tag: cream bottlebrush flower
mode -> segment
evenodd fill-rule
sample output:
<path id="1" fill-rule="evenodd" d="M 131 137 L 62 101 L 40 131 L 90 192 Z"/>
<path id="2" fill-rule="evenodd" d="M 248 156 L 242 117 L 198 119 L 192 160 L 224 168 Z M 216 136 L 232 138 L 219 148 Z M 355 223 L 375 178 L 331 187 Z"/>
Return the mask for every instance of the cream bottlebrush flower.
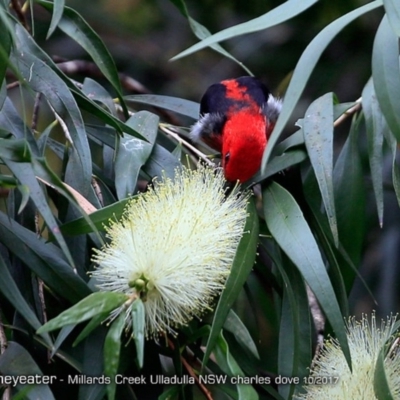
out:
<path id="1" fill-rule="evenodd" d="M 221 172 L 199 165 L 197 170 L 191 170 L 184 167 L 176 172 L 175 179 L 164 178 L 160 181 L 155 181 L 153 187 L 128 203 L 121 221 L 112 223 L 106 232 L 111 242 L 96 252 L 93 261 L 99 265 L 92 274 L 100 290 L 120 292 L 130 295 L 138 295 L 144 301 L 147 338 L 163 332 L 173 332 L 173 328 L 186 324 L 195 316 L 199 316 L 209 309 L 214 297 L 220 293 L 229 274 L 239 241 L 242 235 L 247 213 L 248 194 L 240 194 L 236 189 L 227 197 L 224 187 L 225 180 Z M 126 325 L 130 324 L 129 309 L 127 313 Z M 115 311 L 113 317 L 121 312 L 123 308 Z"/>
<path id="2" fill-rule="evenodd" d="M 371 318 L 371 325 L 365 315 L 359 323 L 353 318 L 348 321 L 347 334 L 351 356 L 353 373 L 349 368 L 344 355 L 337 340 L 333 339 L 325 341 L 324 346 L 314 363 L 309 377 L 317 377 L 328 378 L 332 383 L 334 378 L 338 378 L 336 383 L 320 385 L 305 385 L 306 393 L 299 395 L 294 399 L 321 400 L 351 400 L 372 400 L 376 399 L 374 391 L 374 379 L 375 367 L 379 353 L 386 342 L 393 345 L 394 338 L 391 336 L 396 319 L 395 317 L 388 318 L 385 324 L 383 320 L 380 328 L 376 326 L 376 321 L 374 313 Z M 394 399 L 400 399 L 400 352 L 396 343 L 384 362 L 385 371 L 390 389 Z"/>

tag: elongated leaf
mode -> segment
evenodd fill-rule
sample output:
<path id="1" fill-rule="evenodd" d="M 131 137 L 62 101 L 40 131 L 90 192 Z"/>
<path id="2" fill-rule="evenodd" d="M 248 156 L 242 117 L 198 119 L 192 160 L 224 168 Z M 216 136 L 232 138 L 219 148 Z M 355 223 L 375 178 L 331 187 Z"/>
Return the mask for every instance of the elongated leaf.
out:
<path id="1" fill-rule="evenodd" d="M 90 320 L 75 340 L 73 344 L 74 348 L 76 346 L 83 340 L 95 329 L 103 322 L 106 321 L 107 318 L 109 314 L 108 312 L 104 312 L 97 315 Z"/>
<path id="2" fill-rule="evenodd" d="M 225 288 L 219 300 L 215 313 L 209 338 L 207 342 L 206 349 L 203 360 L 203 368 L 205 367 L 229 312 L 252 268 L 254 263 L 258 241 L 259 223 L 254 201 L 250 200 L 248 208 L 249 215 L 244 228 L 244 233 L 239 244 L 230 274 L 225 285 Z"/>
<path id="3" fill-rule="evenodd" d="M 267 146 L 263 156 L 262 167 L 262 172 L 264 172 L 273 149 L 290 117 L 306 85 L 309 78 L 321 55 L 326 48 L 336 35 L 350 23 L 357 18 L 370 11 L 382 5 L 382 1 L 378 0 L 367 4 L 337 19 L 325 28 L 315 37 L 302 54 L 295 68 L 288 88 L 285 95 L 285 100 L 279 118 L 271 135 Z"/>
<path id="4" fill-rule="evenodd" d="M 52 357 L 57 353 L 60 347 L 75 327 L 75 325 L 67 325 L 61 329 L 52 347 L 51 356 Z"/>
<path id="5" fill-rule="evenodd" d="M 7 25 L 3 19 L 3 17 L 6 21 L 7 17 L 4 14 L 3 10 L 0 10 L 0 32 L 3 32 L 0 36 L 0 86 L 2 85 L 8 65 L 9 60 L 9 56 L 11 48 L 12 40 L 11 36 L 7 28 Z M 1 101 L 0 104 L 1 107 Z"/>
<path id="6" fill-rule="evenodd" d="M 391 391 L 388 383 L 387 376 L 385 370 L 385 346 L 380 351 L 375 365 L 373 386 L 374 384 L 374 392 L 378 400 L 395 400 L 391 393 Z"/>
<path id="7" fill-rule="evenodd" d="M 92 79 L 86 77 L 83 84 L 82 91 L 87 97 L 100 103 L 107 107 L 108 111 L 113 115 L 117 114 L 116 106 L 111 96 L 104 87 L 97 82 Z"/>
<path id="8" fill-rule="evenodd" d="M 8 343 L 7 348 L 0 357 L 0 371 L 3 376 L 43 376 L 42 372 L 32 357 L 26 349 L 16 342 L 10 341 Z M 38 385 L 29 385 L 29 389 L 25 391 L 23 399 L 30 400 L 44 399 L 53 400 L 55 399 L 48 385 L 46 384 L 42 384 Z M 17 390 L 21 391 L 28 388 L 28 385 L 17 384 Z"/>
<path id="9" fill-rule="evenodd" d="M 37 317 L 27 303 L 13 279 L 2 257 L 0 257 L 0 290 L 2 293 L 15 308 L 35 330 L 39 328 L 41 324 Z M 44 338 L 49 345 L 51 345 L 51 338 L 47 335 L 43 335 Z"/>
<path id="10" fill-rule="evenodd" d="M 90 214 L 89 218 L 98 230 L 104 230 L 104 225 L 109 225 L 110 220 L 118 220 L 122 215 L 125 208 L 127 204 L 132 198 L 122 200 L 111 205 L 103 208 Z M 70 236 L 93 232 L 92 226 L 87 221 L 84 217 L 80 217 L 61 226 L 60 229 L 62 233 Z"/>
<path id="11" fill-rule="evenodd" d="M 93 59 L 97 66 L 112 85 L 118 95 L 126 117 L 129 115 L 123 99 L 121 86 L 117 70 L 114 61 L 105 45 L 97 34 L 83 18 L 76 11 L 69 7 L 64 7 L 64 11 L 62 17 L 59 21 L 58 27 L 65 33 L 78 43 Z M 40 0 L 36 1 L 47 9 L 53 9 L 53 5 L 51 2 Z"/>
<path id="12" fill-rule="evenodd" d="M 394 136 L 390 131 L 389 129 L 385 129 L 384 132 L 385 139 L 388 144 L 390 149 L 391 149 L 392 155 L 392 179 L 393 185 L 399 206 L 400 204 L 400 171 L 396 161 L 397 157 L 397 142 Z"/>
<path id="13" fill-rule="evenodd" d="M 229 312 L 223 327 L 226 330 L 232 333 L 239 344 L 245 349 L 251 352 L 253 356 L 259 359 L 259 354 L 256 346 L 248 330 L 235 312 L 231 309 Z"/>
<path id="14" fill-rule="evenodd" d="M 384 7 L 386 12 L 386 15 L 389 20 L 389 22 L 393 31 L 395 32 L 398 37 L 400 37 L 400 4 L 398 1 L 394 0 L 383 0 Z"/>
<path id="15" fill-rule="evenodd" d="M 106 110 L 83 94 L 72 82 L 70 78 L 65 75 L 57 66 L 49 56 L 41 49 L 27 32 L 16 25 L 14 29 L 17 29 L 19 45 L 21 51 L 30 53 L 46 63 L 63 81 L 66 84 L 78 105 L 82 109 L 97 117 L 105 123 L 115 128 L 119 132 L 125 132 L 133 136 L 143 139 L 140 135 L 122 121 L 115 117 Z M 30 144 L 33 150 L 32 142 Z"/>
<path id="16" fill-rule="evenodd" d="M 88 196 L 90 189 L 91 175 L 92 169 L 91 162 L 91 156 L 82 118 L 80 111 L 71 93 L 67 86 L 49 66 L 35 55 L 29 52 L 24 43 L 22 28 L 16 25 L 16 33 L 18 38 L 18 42 L 14 54 L 13 60 L 18 63 L 21 74 L 32 89 L 43 94 L 60 119 L 64 121 L 68 133 L 63 132 L 68 136 L 67 140 L 72 144 L 67 167 L 65 181 L 77 190 L 84 196 Z"/>
<path id="17" fill-rule="evenodd" d="M 140 111 L 130 118 L 126 123 L 147 139 L 147 142 L 127 135 L 124 135 L 120 140 L 117 154 L 115 162 L 115 183 L 117 195 L 120 200 L 132 195 L 135 191 L 139 174 L 141 167 L 145 164 L 151 153 L 156 139 L 159 121 L 159 117 L 154 114 L 147 111 Z"/>
<path id="18" fill-rule="evenodd" d="M 52 34 L 53 34 L 59 23 L 62 17 L 64 9 L 65 4 L 65 0 L 54 0 L 54 2 L 52 16 L 51 22 L 47 33 L 46 39 L 49 39 Z"/>
<path id="19" fill-rule="evenodd" d="M 304 135 L 302 129 L 300 129 L 294 133 L 284 140 L 278 144 L 276 146 L 273 151 L 273 155 L 281 155 L 285 152 L 292 147 L 294 147 L 299 146 L 304 144 Z M 297 126 L 302 127 L 302 119 L 296 123 Z"/>
<path id="20" fill-rule="evenodd" d="M 153 148 L 153 150 L 147 162 L 143 167 L 143 171 L 151 178 L 158 176 L 159 177 L 164 175 L 171 178 L 175 177 L 176 169 L 181 167 L 179 160 L 163 147 L 156 143 Z"/>
<path id="21" fill-rule="evenodd" d="M 387 122 L 390 129 L 396 138 L 397 142 L 400 142 L 400 114 L 397 109 L 400 103 L 400 77 L 399 54 L 398 43 L 399 39 L 394 33 L 389 24 L 387 16 L 384 16 L 376 34 L 373 48 L 372 61 L 372 72 L 373 82 L 377 99 L 381 110 Z"/>
<path id="22" fill-rule="evenodd" d="M 289 0 L 274 9 L 263 15 L 247 22 L 228 28 L 213 35 L 205 38 L 200 42 L 194 45 L 171 59 L 174 60 L 181 58 L 206 47 L 211 46 L 219 42 L 241 35 L 259 31 L 275 26 L 294 17 L 307 9 L 317 2 L 319 0 Z"/>
<path id="23" fill-rule="evenodd" d="M 47 332 L 61 328 L 66 325 L 75 324 L 85 321 L 94 317 L 101 313 L 111 312 L 119 307 L 127 300 L 127 296 L 125 294 L 112 292 L 97 292 L 91 294 L 81 301 L 63 312 L 53 319 L 49 321 L 39 328 L 37 332 L 40 333 Z"/>
<path id="24" fill-rule="evenodd" d="M 17 162 L 31 162 L 31 153 L 29 148 L 25 140 L 0 139 L 0 158 Z"/>
<path id="25" fill-rule="evenodd" d="M 364 183 L 364 176 L 360 159 L 358 141 L 359 120 L 355 119 L 352 124 L 349 136 L 336 162 L 334 169 L 334 181 L 335 201 L 337 209 L 337 215 L 339 234 L 341 242 L 351 259 L 354 265 L 359 265 L 365 232 L 366 224 L 365 206 L 366 202 L 366 197 Z M 347 271 L 348 274 L 354 276 L 353 271 Z M 345 277 L 345 282 L 349 279 Z M 346 271 L 342 270 L 343 274 Z"/>
<path id="26" fill-rule="evenodd" d="M 189 14 L 185 4 L 184 0 L 171 0 L 171 2 L 175 4 L 181 13 L 187 18 L 192 31 L 196 36 L 197 38 L 201 39 L 205 39 L 211 36 L 211 34 L 208 29 L 201 24 L 194 20 Z M 239 65 L 250 75 L 252 75 L 249 69 L 245 67 L 243 63 L 239 61 L 221 46 L 215 43 L 210 45 L 211 48 L 219 53 L 235 62 Z"/>
<path id="27" fill-rule="evenodd" d="M 299 207 L 290 193 L 273 181 L 263 193 L 264 210 L 267 226 L 272 235 L 279 245 L 299 270 L 318 300 L 324 312 L 336 334 L 344 353 L 349 366 L 351 366 L 351 360 L 344 323 L 338 303 L 318 247 L 309 227 Z"/>
<path id="28" fill-rule="evenodd" d="M 6 131 L 10 132 L 16 139 L 20 139 L 28 143 L 31 150 L 32 154 L 39 156 L 39 149 L 33 133 L 24 123 L 9 97 L 4 99 L 4 103 L 0 110 L 0 127 Z M 26 161 L 30 160 L 30 154 L 28 151 L 25 156 L 27 157 Z M 16 161 L 20 161 L 24 159 L 23 156 L 22 158 L 13 160 Z"/>
<path id="29" fill-rule="evenodd" d="M 74 262 L 71 255 L 64 238 L 61 234 L 57 223 L 48 204 L 47 200 L 38 182 L 37 181 L 31 164 L 24 162 L 17 162 L 4 158 L 2 159 L 8 167 L 22 184 L 29 188 L 31 198 L 40 213 L 44 219 L 51 234 L 53 234 L 60 246 L 63 252 L 67 258 L 71 266 L 74 266 Z"/>
<path id="30" fill-rule="evenodd" d="M 300 163 L 307 158 L 307 154 L 304 150 L 300 149 L 294 149 L 286 152 L 278 156 L 272 158 L 270 162 L 264 172 L 259 171 L 249 180 L 243 185 L 249 186 L 262 181 L 271 176 L 292 166 Z"/>
<path id="31" fill-rule="evenodd" d="M 107 331 L 106 327 L 98 327 L 91 336 L 90 340 L 86 340 L 84 344 L 82 372 L 84 375 L 97 376 L 102 376 L 104 372 L 104 360 L 103 347 Z M 104 400 L 106 393 L 106 384 L 95 383 L 86 385 L 84 384 L 80 385 L 79 389 L 78 400 Z"/>
<path id="32" fill-rule="evenodd" d="M 141 299 L 137 299 L 132 305 L 131 310 L 132 326 L 132 330 L 133 338 L 135 343 L 136 351 L 136 358 L 139 369 L 143 368 L 144 356 L 145 332 L 145 309 L 143 303 Z"/>
<path id="33" fill-rule="evenodd" d="M 287 377 L 299 377 L 301 382 L 301 378 L 306 375 L 306 370 L 309 366 L 311 361 L 311 341 L 312 343 L 310 320 L 309 304 L 304 282 L 299 272 L 287 258 L 278 252 L 278 247 L 274 241 L 263 238 L 261 242 L 277 268 L 283 281 L 283 287 L 282 302 L 280 316 L 278 359 L 278 374 Z M 282 385 L 278 386 L 279 393 L 285 398 L 289 399 L 294 391 L 296 382 L 294 380 L 292 384 Z"/>
<path id="34" fill-rule="evenodd" d="M 342 274 L 342 269 L 352 269 L 356 271 L 353 265 L 348 265 L 346 261 L 340 254 L 340 249 L 335 246 L 330 227 L 325 213 L 321 212 L 321 196 L 317 182 L 313 170 L 310 170 L 304 180 L 303 191 L 312 214 L 309 217 L 310 227 L 318 239 L 319 244 L 323 250 L 329 265 L 328 272 L 340 306 L 343 315 L 348 316 L 348 295 Z M 347 288 L 350 290 L 352 286 L 352 281 Z"/>
<path id="35" fill-rule="evenodd" d="M 220 332 L 219 337 L 218 335 L 214 353 L 217 360 L 218 364 L 225 367 L 224 372 L 229 375 L 234 377 L 245 376 L 239 365 L 230 353 L 228 344 L 223 336 L 222 332 Z M 237 384 L 236 386 L 238 393 L 238 399 L 243 400 L 258 400 L 258 395 L 254 388 L 250 385 Z"/>
<path id="36" fill-rule="evenodd" d="M 383 213 L 384 209 L 383 192 L 383 144 L 384 132 L 387 128 L 387 125 L 379 106 L 378 102 L 377 102 L 372 80 L 371 78 L 364 88 L 362 94 L 362 101 L 366 125 L 366 129 L 368 142 L 368 147 L 370 170 L 374 192 L 378 215 L 379 224 L 382 228 L 383 222 Z"/>
<path id="37" fill-rule="evenodd" d="M 107 384 L 107 388 L 108 400 L 114 400 L 116 391 L 115 375 L 117 374 L 119 364 L 121 347 L 121 337 L 125 324 L 125 313 L 121 313 L 113 323 L 112 323 L 110 328 L 105 339 L 104 348 L 104 371 L 105 375 L 111 378 L 111 384 Z"/>
<path id="38" fill-rule="evenodd" d="M 73 270 L 62 255 L 60 249 L 53 244 L 47 243 L 42 239 L 37 237 L 35 233 L 28 230 L 17 223 L 11 220 L 4 214 L 0 212 L 0 240 L 6 247 L 49 286 L 60 295 L 72 302 L 78 301 L 92 292 L 86 284 Z"/>
<path id="39" fill-rule="evenodd" d="M 151 95 L 146 94 L 142 95 L 129 95 L 124 97 L 125 101 L 130 102 L 150 105 L 158 107 L 172 111 L 189 117 L 195 120 L 199 119 L 199 112 L 200 108 L 199 103 L 184 99 L 174 97 L 159 95 Z"/>
<path id="40" fill-rule="evenodd" d="M 322 196 L 323 201 L 335 243 L 337 247 L 339 242 L 333 188 L 333 124 L 334 120 L 333 111 L 333 98 L 332 93 L 328 93 L 313 102 L 306 111 L 303 123 L 304 140 L 307 150 Z"/>

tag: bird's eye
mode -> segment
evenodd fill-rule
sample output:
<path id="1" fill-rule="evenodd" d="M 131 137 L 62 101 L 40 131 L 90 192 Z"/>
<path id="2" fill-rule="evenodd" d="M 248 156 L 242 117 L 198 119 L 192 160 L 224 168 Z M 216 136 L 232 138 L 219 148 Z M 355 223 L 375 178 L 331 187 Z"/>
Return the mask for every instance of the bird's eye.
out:
<path id="1" fill-rule="evenodd" d="M 229 152 L 225 154 L 224 161 L 225 165 L 227 164 L 230 158 L 230 154 Z"/>

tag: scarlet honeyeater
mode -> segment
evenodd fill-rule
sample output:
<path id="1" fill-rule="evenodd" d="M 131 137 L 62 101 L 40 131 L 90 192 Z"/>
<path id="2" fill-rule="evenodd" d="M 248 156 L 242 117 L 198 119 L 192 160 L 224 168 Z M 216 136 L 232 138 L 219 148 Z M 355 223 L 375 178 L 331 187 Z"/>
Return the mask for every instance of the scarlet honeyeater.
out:
<path id="1" fill-rule="evenodd" d="M 235 79 L 225 80 L 210 86 L 202 97 L 200 107 L 200 119 L 193 127 L 191 131 L 191 138 L 195 141 L 202 141 L 215 150 L 221 152 L 223 169 L 227 180 L 244 182 L 250 179 L 260 167 L 263 153 L 280 111 L 281 107 L 281 101 L 273 97 L 264 84 L 254 77 L 245 76 Z"/>

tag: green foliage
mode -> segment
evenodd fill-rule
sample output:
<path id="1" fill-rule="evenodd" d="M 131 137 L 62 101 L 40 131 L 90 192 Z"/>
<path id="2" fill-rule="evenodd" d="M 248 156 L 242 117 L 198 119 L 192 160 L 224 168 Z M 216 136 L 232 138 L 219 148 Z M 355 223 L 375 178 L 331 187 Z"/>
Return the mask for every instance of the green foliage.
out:
<path id="1" fill-rule="evenodd" d="M 108 385 L 81 382 L 73 385 L 14 385 L 10 390 L 15 398 L 61 399 L 66 398 L 93 399 L 179 398 L 290 399 L 302 391 L 302 378 L 307 376 L 321 326 L 314 326 L 315 308 L 327 319 L 326 332 L 337 338 L 351 368 L 344 318 L 356 307 L 349 293 L 356 288 L 369 238 L 376 235 L 372 220 L 383 226 L 390 196 L 400 205 L 400 171 L 396 160 L 400 133 L 400 71 L 399 62 L 400 4 L 396 0 L 374 1 L 351 10 L 328 23 L 308 44 L 293 69 L 284 97 L 283 108 L 267 146 L 260 171 L 241 187 L 251 191 L 255 183 L 260 184 L 249 204 L 247 220 L 225 288 L 208 315 L 176 329 L 176 336 L 145 338 L 145 312 L 142 300 L 119 293 L 97 291 L 96 282 L 90 278 L 92 251 L 107 242 L 104 226 L 120 219 L 127 201 L 162 175 L 171 178 L 182 164 L 195 168 L 199 157 L 208 162 L 216 157 L 195 149 L 188 139 L 188 127 L 198 119 L 199 103 L 185 99 L 157 94 L 130 94 L 121 86 L 121 72 L 98 32 L 74 9 L 66 6 L 64 0 L 30 2 L 32 17 L 28 25 L 25 8 L 14 10 L 7 1 L 0 2 L 0 185 L 3 200 L 0 211 L 0 348 L 0 374 L 5 375 L 104 376 Z M 361 99 L 341 103 L 332 91 L 321 93 L 306 107 L 301 105 L 302 96 L 326 49 L 341 32 L 369 13 L 381 17 L 382 9 L 385 13 L 376 32 L 370 59 L 372 67 L 370 79 L 359 90 Z M 291 22 L 322 2 L 289 0 L 260 16 L 214 33 L 191 17 L 190 8 L 181 0 L 170 0 L 200 41 L 172 58 L 177 60 L 209 47 L 251 74 L 250 69 L 219 42 Z M 57 35 L 67 36 L 84 50 L 97 72 L 83 71 L 84 78 L 73 76 L 63 63 L 47 54 L 45 43 L 35 35 L 33 26 L 47 12 L 46 40 Z M 383 348 L 375 369 L 374 384 L 377 399 L 392 399 L 383 364 L 387 349 Z M 150 378 L 160 375 L 194 379 L 194 383 L 155 385 L 149 395 Z M 129 309 L 130 329 L 126 330 L 126 313 L 109 314 L 118 309 Z M 394 278 L 385 287 L 386 293 L 398 293 Z M 292 378 L 286 385 L 275 384 L 275 377 Z M 115 376 L 130 376 L 131 380 L 117 385 Z M 258 377 L 249 384 L 238 383 L 238 378 Z M 141 388 L 133 378 L 145 379 L 149 385 Z M 229 378 L 208 385 L 207 378 Z M 398 303 L 381 312 L 398 312 Z M 302 112 L 301 118 L 293 124 L 292 114 Z M 390 183 L 383 177 L 389 164 Z M 374 287 L 363 289 L 375 296 Z M 400 276 L 398 265 L 392 276 Z"/>

